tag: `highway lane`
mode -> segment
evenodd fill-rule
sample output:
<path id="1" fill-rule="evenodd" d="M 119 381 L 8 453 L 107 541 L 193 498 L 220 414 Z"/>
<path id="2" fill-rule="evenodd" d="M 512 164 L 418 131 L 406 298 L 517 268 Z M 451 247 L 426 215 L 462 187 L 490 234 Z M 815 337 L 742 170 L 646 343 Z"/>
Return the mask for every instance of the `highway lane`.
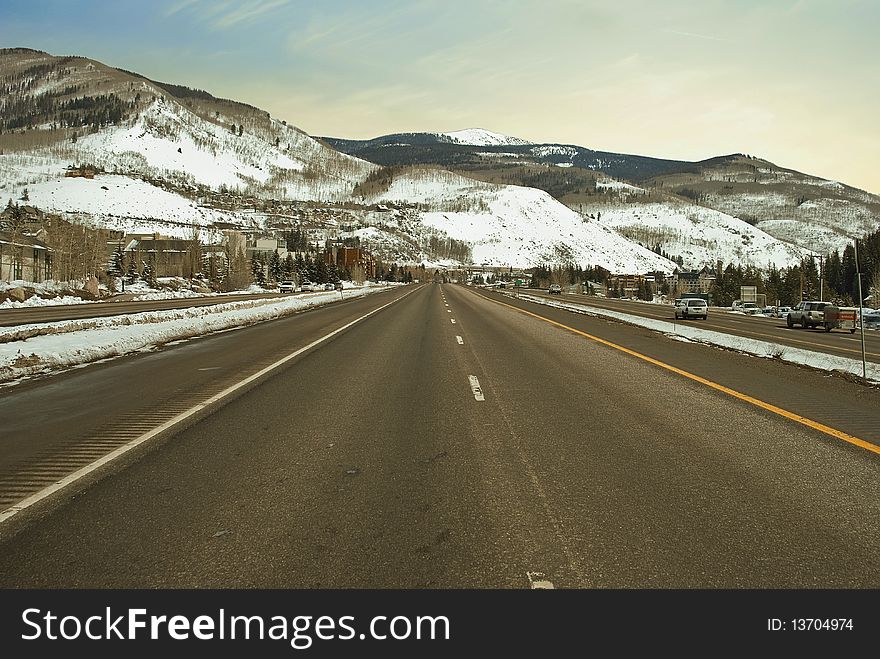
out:
<path id="1" fill-rule="evenodd" d="M 207 306 L 231 302 L 282 297 L 291 294 L 269 293 L 237 294 L 192 298 L 178 298 L 162 300 L 132 301 L 113 301 L 40 307 L 26 307 L 0 310 L 0 326 L 9 326 L 111 316 L 161 310 Z"/>
<path id="2" fill-rule="evenodd" d="M 549 581 L 556 587 L 847 587 L 880 585 L 880 505 L 874 495 L 880 470 L 878 456 L 460 287 L 429 284 L 314 349 L 126 468 L 110 475 L 0 545 L 0 586 L 529 587 L 533 580 Z M 805 371 L 827 404 L 845 401 L 864 415 L 878 408 L 877 390 Z M 744 372 L 750 363 L 740 355 L 653 337 L 668 344 L 666 359 L 691 367 L 694 353 L 718 371 Z M 773 362 L 751 374 L 776 389 L 802 370 Z M 599 334 L 613 324 L 601 320 L 567 313 L 566 320 Z M 614 323 L 618 341 L 638 344 L 648 332 Z M 566 313 L 532 305 L 537 312 Z"/>
<path id="3" fill-rule="evenodd" d="M 849 331 L 837 330 L 827 333 L 822 329 L 787 328 L 785 319 L 761 317 L 730 313 L 710 307 L 708 320 L 686 320 L 680 319 L 676 322 L 706 329 L 764 341 L 768 341 L 803 349 L 837 355 L 853 359 L 861 359 L 861 348 L 859 331 L 852 335 Z M 654 305 L 636 301 L 611 299 L 572 293 L 552 295 L 543 289 L 517 289 L 520 293 L 556 300 L 561 300 L 668 322 L 674 322 L 673 308 L 669 305 Z M 868 361 L 880 363 L 880 332 L 873 330 L 865 330 L 866 357 Z"/>
<path id="4" fill-rule="evenodd" d="M 405 293 L 398 288 L 368 296 L 344 300 L 273 321 L 222 332 L 165 346 L 152 352 L 135 354 L 36 379 L 11 387 L 0 388 L 0 497 L 0 509 L 130 440 L 135 431 L 153 427 L 310 342 Z"/>

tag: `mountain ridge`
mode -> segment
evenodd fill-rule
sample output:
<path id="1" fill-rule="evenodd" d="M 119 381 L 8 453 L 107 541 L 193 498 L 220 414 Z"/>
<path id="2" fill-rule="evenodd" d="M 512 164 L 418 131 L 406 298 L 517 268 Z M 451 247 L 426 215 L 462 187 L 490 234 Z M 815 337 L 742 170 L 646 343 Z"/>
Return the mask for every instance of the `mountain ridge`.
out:
<path id="1" fill-rule="evenodd" d="M 55 211 L 128 229 L 144 228 L 166 216 L 169 232 L 189 224 L 205 227 L 236 222 L 260 230 L 282 217 L 311 224 L 326 237 L 345 237 L 365 229 L 390 256 L 417 260 L 434 258 L 421 247 L 435 240 L 471 239 L 473 253 L 486 264 L 526 266 L 572 261 L 624 271 L 673 270 L 676 264 L 660 255 L 665 243 L 682 246 L 692 240 L 688 217 L 697 223 L 698 207 L 676 195 L 677 208 L 655 207 L 658 214 L 675 219 L 677 234 L 661 229 L 645 237 L 632 229 L 630 219 L 590 210 L 565 199 L 564 205 L 539 186 L 526 187 L 503 180 L 482 180 L 477 172 L 445 172 L 435 166 L 386 167 L 343 152 L 256 107 L 181 85 L 163 83 L 86 58 L 54 56 L 31 50 L 9 50 L 0 52 L 0 84 L 7 93 L 0 101 L 0 195 L 18 197 L 27 189 L 33 202 Z M 796 262 L 801 254 L 743 222 L 712 216 L 700 220 L 725 224 L 727 237 L 699 250 L 684 250 L 686 265 L 696 267 L 734 258 L 765 266 L 769 254 L 782 265 Z M 419 141 L 457 153 L 482 152 L 497 154 L 534 149 L 550 160 L 573 156 L 566 148 L 525 144 L 463 145 L 461 139 L 523 141 L 489 131 L 467 130 L 429 136 L 402 133 L 385 140 Z M 646 190 L 592 172 L 594 198 L 605 203 L 641 198 Z M 80 163 L 90 163 L 114 177 L 97 186 L 82 179 L 65 179 L 68 170 Z M 323 208 L 345 208 L 344 221 L 315 220 Z M 568 177 L 586 168 L 551 167 Z M 393 213 L 377 212 L 376 207 L 392 202 L 398 210 Z M 669 194 L 656 192 L 652 196 L 665 201 Z M 653 245 L 646 237 L 661 237 L 662 242 Z"/>

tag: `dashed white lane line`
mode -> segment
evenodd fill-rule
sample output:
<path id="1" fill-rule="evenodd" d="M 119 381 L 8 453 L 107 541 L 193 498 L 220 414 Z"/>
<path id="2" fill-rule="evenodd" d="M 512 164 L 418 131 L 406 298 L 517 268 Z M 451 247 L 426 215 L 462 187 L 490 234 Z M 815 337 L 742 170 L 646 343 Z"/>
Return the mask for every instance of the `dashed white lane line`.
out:
<path id="1" fill-rule="evenodd" d="M 463 338 L 457 334 L 456 339 L 459 345 L 463 345 L 464 343 Z"/>
<path id="2" fill-rule="evenodd" d="M 477 377 L 473 375 L 469 375 L 469 379 L 471 388 L 474 395 L 475 400 L 480 401 L 484 401 L 485 399 L 479 382 Z"/>
<path id="3" fill-rule="evenodd" d="M 554 585 L 551 581 L 541 578 L 547 576 L 543 573 L 539 572 L 527 572 L 526 574 L 530 584 L 531 589 L 554 589 Z"/>

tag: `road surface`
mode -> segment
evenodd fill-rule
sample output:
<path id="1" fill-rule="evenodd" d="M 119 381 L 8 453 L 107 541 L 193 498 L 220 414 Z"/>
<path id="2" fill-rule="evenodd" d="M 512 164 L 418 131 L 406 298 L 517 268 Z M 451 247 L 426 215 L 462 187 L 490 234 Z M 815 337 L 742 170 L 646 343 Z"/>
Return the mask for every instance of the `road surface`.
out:
<path id="1" fill-rule="evenodd" d="M 539 582 L 559 588 L 652 587 L 879 587 L 880 502 L 875 494 L 880 470 L 880 391 L 828 374 L 700 345 L 681 343 L 642 329 L 452 285 L 430 284 L 399 289 L 72 372 L 0 392 L 0 416 L 15 422 L 0 429 L 0 488 L 55 469 L 51 480 L 213 394 L 293 353 L 288 361 L 163 436 L 0 524 L 0 587 L 340 587 L 529 588 Z M 117 415 L 125 417 L 126 434 L 113 445 Z"/>

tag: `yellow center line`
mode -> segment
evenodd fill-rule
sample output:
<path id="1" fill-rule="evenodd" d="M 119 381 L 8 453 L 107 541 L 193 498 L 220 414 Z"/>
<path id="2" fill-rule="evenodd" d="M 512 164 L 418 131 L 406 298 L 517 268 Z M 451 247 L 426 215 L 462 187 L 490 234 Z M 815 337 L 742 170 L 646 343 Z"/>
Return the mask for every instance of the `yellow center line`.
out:
<path id="1" fill-rule="evenodd" d="M 501 305 L 530 316 L 625 353 L 704 385 L 713 389 L 816 430 L 830 436 L 867 450 L 880 456 L 880 446 L 774 405 L 748 395 L 635 351 L 620 345 L 524 309 L 499 301 L 478 293 L 474 292 L 478 296 L 491 302 Z"/>

